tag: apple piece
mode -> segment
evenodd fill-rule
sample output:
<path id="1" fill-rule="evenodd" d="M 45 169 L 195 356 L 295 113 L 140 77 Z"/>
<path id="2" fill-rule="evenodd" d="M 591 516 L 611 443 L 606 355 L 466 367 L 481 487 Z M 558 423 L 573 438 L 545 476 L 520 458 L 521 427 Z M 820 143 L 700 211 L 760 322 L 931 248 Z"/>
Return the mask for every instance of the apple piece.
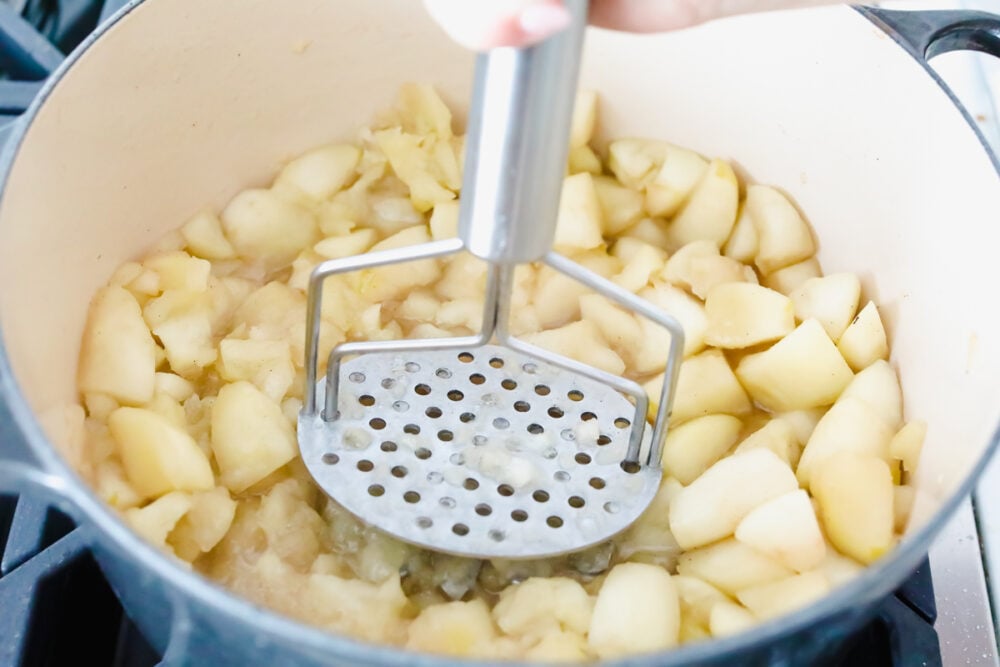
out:
<path id="1" fill-rule="evenodd" d="M 811 258 L 806 260 L 778 270 L 762 278 L 761 283 L 768 287 L 784 294 L 789 295 L 806 281 L 813 278 L 822 277 L 821 266 L 816 258 Z"/>
<path id="2" fill-rule="evenodd" d="M 617 179 L 624 185 L 635 190 L 641 190 L 657 176 L 664 162 L 669 145 L 665 142 L 645 139 L 631 138 L 614 140 L 609 146 L 609 167 Z"/>
<path id="3" fill-rule="evenodd" d="M 813 409 L 808 409 L 783 412 L 778 415 L 781 419 L 790 425 L 795 435 L 796 440 L 801 447 L 807 443 L 819 421 L 827 410 L 820 408 Z"/>
<path id="4" fill-rule="evenodd" d="M 426 212 L 440 203 L 454 200 L 456 196 L 454 191 L 448 187 L 448 181 L 433 153 L 434 141 L 428 141 L 426 137 L 404 131 L 398 127 L 374 132 L 375 143 L 385 156 L 397 177 L 407 185 L 412 203 L 419 212 Z M 450 150 L 450 146 L 444 145 Z"/>
<path id="5" fill-rule="evenodd" d="M 647 300 L 662 311 L 671 315 L 678 321 L 684 333 L 683 355 L 688 358 L 704 349 L 704 337 L 707 326 L 707 320 L 704 307 L 699 301 L 682 290 L 667 284 L 658 284 L 641 290 L 638 295 Z M 643 331 L 643 340 L 640 348 L 636 351 L 633 370 L 639 373 L 657 372 L 664 367 L 670 342 L 670 332 L 663 327 L 641 316 L 639 321 Z"/>
<path id="6" fill-rule="evenodd" d="M 893 488 L 894 496 L 893 506 L 894 514 L 894 530 L 901 534 L 905 532 L 911 515 L 913 506 L 915 499 L 915 491 L 914 487 L 907 485 L 898 485 Z"/>
<path id="7" fill-rule="evenodd" d="M 895 518 L 893 504 L 894 500 L 893 481 L 889 467 L 884 460 L 852 451 L 840 451 L 827 459 L 814 473 L 811 485 L 812 494 L 818 502 L 826 534 L 834 546 L 841 552 L 865 564 L 870 564 L 888 552 L 892 545 Z"/>
<path id="8" fill-rule="evenodd" d="M 687 201 L 673 219 L 668 228 L 668 233 L 672 241 L 678 246 L 698 240 L 712 240 L 718 248 L 728 239 L 735 224 L 739 205 L 739 183 L 731 166 L 724 161 L 716 159 L 711 162 L 702 179 L 691 194 Z"/>
<path id="9" fill-rule="evenodd" d="M 594 90 L 580 90 L 576 94 L 570 134 L 570 148 L 586 146 L 592 139 L 597 119 L 598 95 Z"/>
<path id="10" fill-rule="evenodd" d="M 734 228 L 723 249 L 724 256 L 745 264 L 751 264 L 757 255 L 759 248 L 759 243 L 757 232 L 746 206 L 741 206 Z"/>
<path id="11" fill-rule="evenodd" d="M 249 382 L 239 381 L 222 387 L 211 409 L 211 446 L 220 471 L 222 483 L 235 493 L 243 491 L 290 461 L 299 453 L 293 428 L 282 412 L 280 407 Z"/>
<path id="12" fill-rule="evenodd" d="M 282 170 L 275 181 L 275 185 L 290 186 L 314 200 L 325 200 L 343 188 L 356 174 L 355 170 L 361 158 L 361 150 L 355 146 L 344 144 L 323 146 L 313 149 L 290 161 Z"/>
<path id="13" fill-rule="evenodd" d="M 204 491 L 214 487 L 214 478 L 208 459 L 189 434 L 164 417 L 149 410 L 138 408 L 124 407 L 112 412 L 108 419 L 108 426 L 111 434 L 117 444 L 127 478 L 133 488 L 144 498 L 156 497 L 174 491 Z"/>
<path id="14" fill-rule="evenodd" d="M 194 385 L 187 380 L 173 373 L 165 373 L 157 372 L 155 375 L 155 392 L 164 394 L 172 398 L 177 401 L 182 402 L 191 396 L 195 391 Z"/>
<path id="15" fill-rule="evenodd" d="M 645 206 L 650 215 L 665 217 L 673 217 L 687 201 L 709 170 L 709 162 L 693 151 L 675 146 L 667 146 L 663 163 L 656 175 L 646 186 Z"/>
<path id="16" fill-rule="evenodd" d="M 280 402 L 294 382 L 296 375 L 291 359 L 291 351 L 288 341 L 224 339 L 219 345 L 219 362 L 217 366 L 220 376 L 228 382 L 243 380 L 250 381 L 275 402 Z"/>
<path id="17" fill-rule="evenodd" d="M 236 195 L 223 210 L 221 217 L 223 227 L 227 237 L 241 257 L 251 260 L 258 260 L 270 268 L 277 268 L 288 264 L 304 249 L 312 246 L 318 239 L 317 219 L 310 211 L 267 190 L 259 189 L 248 189 Z"/>
<path id="18" fill-rule="evenodd" d="M 197 377 L 217 359 L 212 327 L 213 315 L 210 295 L 205 291 L 171 290 L 149 301 L 143 310 L 143 316 L 152 333 L 156 335 L 163 347 L 172 371 L 190 380 Z"/>
<path id="19" fill-rule="evenodd" d="M 394 109 L 398 114 L 397 121 L 405 131 L 418 135 L 429 135 L 448 140 L 453 136 L 452 125 L 452 115 L 450 109 L 440 97 L 433 86 L 426 84 L 407 83 L 400 86 Z"/>
<path id="20" fill-rule="evenodd" d="M 762 620 L 768 620 L 805 607 L 828 593 L 830 589 L 830 583 L 821 572 L 807 572 L 785 579 L 759 585 L 740 591 L 737 597 L 756 617 Z"/>
<path id="21" fill-rule="evenodd" d="M 711 240 L 699 240 L 687 244 L 681 247 L 672 254 L 666 262 L 660 274 L 661 278 L 678 287 L 688 289 L 692 287 L 693 278 L 692 263 L 697 259 L 719 257 L 719 251 L 717 245 Z"/>
<path id="22" fill-rule="evenodd" d="M 704 305 L 708 323 L 705 339 L 709 345 L 726 349 L 739 349 L 777 340 L 795 330 L 795 318 L 792 300 L 777 292 L 761 286 L 742 282 L 731 282 L 714 287 L 708 294 Z"/>
<path id="23" fill-rule="evenodd" d="M 554 242 L 554 247 L 561 252 L 568 253 L 596 248 L 603 244 L 602 227 L 602 211 L 591 174 L 585 172 L 569 176 L 564 181 L 561 196 Z"/>
<path id="24" fill-rule="evenodd" d="M 820 565 L 825 557 L 826 547 L 812 503 L 807 493 L 799 489 L 773 499 L 757 507 L 746 516 L 736 528 L 735 535 L 737 540 L 773 558 L 787 567 L 800 572 L 806 572 Z"/>
<path id="25" fill-rule="evenodd" d="M 589 646 L 602 658 L 612 658 L 635 653 L 646 653 L 675 646 L 678 642 L 680 619 L 680 606 L 677 589 L 670 575 L 662 567 L 637 563 L 621 563 L 612 569 L 603 582 L 595 603 L 588 635 Z"/>
<path id="26" fill-rule="evenodd" d="M 788 198 L 774 188 L 760 185 L 752 185 L 747 188 L 745 205 L 757 232 L 759 246 L 755 262 L 756 266 L 766 275 L 812 257 L 816 251 L 816 246 L 811 229 Z"/>
<path id="27" fill-rule="evenodd" d="M 601 209 L 602 231 L 605 236 L 615 236 L 624 232 L 637 223 L 641 218 L 644 212 L 642 194 L 618 183 L 614 178 L 599 175 L 592 178 L 598 200 Z"/>
<path id="28" fill-rule="evenodd" d="M 713 637 L 726 637 L 742 633 L 758 623 L 754 615 L 744 607 L 729 601 L 723 601 L 712 607 L 708 626 Z"/>
<path id="29" fill-rule="evenodd" d="M 582 320 L 562 327 L 524 336 L 523 341 L 619 376 L 625 372 L 625 365 L 621 358 L 607 346 L 595 324 L 588 320 Z"/>
<path id="30" fill-rule="evenodd" d="M 728 596 L 710 584 L 698 578 L 684 575 L 677 575 L 672 578 L 677 588 L 681 605 L 682 619 L 686 618 L 691 620 L 695 623 L 706 627 L 709 625 L 711 610 L 718 603 L 728 601 Z"/>
<path id="31" fill-rule="evenodd" d="M 807 320 L 769 349 L 743 358 L 737 367 L 736 374 L 753 398 L 770 410 L 792 410 L 817 407 L 832 404 L 851 381 L 853 374 L 834 344 L 816 320 Z"/>
<path id="32" fill-rule="evenodd" d="M 888 426 L 892 430 L 898 429 L 902 424 L 902 392 L 897 374 L 889 363 L 884 360 L 878 360 L 857 374 L 844 391 L 841 397 L 848 398 L 856 398 L 869 404 Z"/>
<path id="33" fill-rule="evenodd" d="M 799 445 L 793 428 L 785 419 L 777 418 L 771 420 L 748 436 L 735 447 L 734 454 L 760 448 L 764 448 L 773 452 L 784 461 L 793 467 L 797 464 L 799 456 Z"/>
<path id="34" fill-rule="evenodd" d="M 568 173 L 571 175 L 582 173 L 588 173 L 593 176 L 600 175 L 603 170 L 603 166 L 600 157 L 588 146 L 575 147 L 570 149 L 568 157 Z"/>
<path id="35" fill-rule="evenodd" d="M 350 276 L 357 292 L 365 299 L 372 303 L 378 303 L 402 297 L 413 288 L 430 285 L 441 277 L 441 270 L 439 262 L 433 258 L 363 270 Z M 431 238 L 426 225 L 417 225 L 400 231 L 373 246 L 369 252 L 374 252 L 411 246 L 429 242 Z"/>
<path id="36" fill-rule="evenodd" d="M 707 582 L 728 595 L 734 596 L 740 591 L 756 585 L 777 581 L 792 576 L 793 572 L 776 561 L 734 539 L 726 539 L 707 546 L 689 551 L 680 556 L 677 568 L 680 575 L 698 578 Z"/>
<path id="37" fill-rule="evenodd" d="M 409 626 L 407 648 L 425 652 L 459 657 L 464 656 L 483 656 L 488 655 L 497 635 L 488 607 L 482 600 L 478 599 L 467 602 L 458 601 L 429 606 L 422 610 Z"/>
<path id="38" fill-rule="evenodd" d="M 625 237 L 618 240 L 611 250 L 611 254 L 621 260 L 623 264 L 622 272 L 612 278 L 613 282 L 632 292 L 638 292 L 649 284 L 651 277 L 657 274 L 662 270 L 666 257 L 665 251 L 638 240 Z"/>
<path id="39" fill-rule="evenodd" d="M 856 315 L 860 297 L 861 286 L 857 275 L 850 273 L 838 273 L 807 280 L 789 295 L 795 307 L 795 315 L 799 320 L 816 319 L 834 342 L 838 341 Z"/>
<path id="40" fill-rule="evenodd" d="M 188 494 L 180 492 L 172 492 L 161 497 L 144 507 L 129 509 L 124 512 L 124 518 L 131 528 L 148 542 L 159 547 L 164 547 L 169 534 L 191 507 L 191 499 Z"/>
<path id="41" fill-rule="evenodd" d="M 749 398 L 737 379 L 722 353 L 717 350 L 711 350 L 684 361 L 681 367 L 674 399 L 671 423 L 674 427 L 695 417 L 711 414 L 743 415 L 749 413 L 752 408 Z M 650 419 L 654 418 L 663 382 L 662 374 L 647 382 L 644 386 L 650 398 Z"/>
<path id="42" fill-rule="evenodd" d="M 436 204 L 433 209 L 429 222 L 430 231 L 433 240 L 441 240 L 455 237 L 458 233 L 460 207 L 458 201 L 447 201 Z"/>
<path id="43" fill-rule="evenodd" d="M 377 242 L 377 234 L 375 230 L 369 228 L 355 231 L 342 235 L 325 238 L 314 245 L 313 249 L 317 254 L 326 259 L 336 259 L 363 254 Z"/>
<path id="44" fill-rule="evenodd" d="M 143 317 L 138 303 L 133 295 L 123 287 L 109 286 L 98 291 L 91 304 L 83 336 L 78 375 L 78 386 L 81 392 L 109 394 L 121 403 L 133 405 L 143 404 L 151 399 L 154 393 L 156 362 L 156 345 Z"/>
<path id="45" fill-rule="evenodd" d="M 840 554 L 833 545 L 828 542 L 824 561 L 818 569 L 828 580 L 832 587 L 840 586 L 861 574 L 866 569 L 863 565 L 851 558 Z"/>
<path id="46" fill-rule="evenodd" d="M 818 423 L 803 451 L 797 470 L 797 477 L 804 488 L 810 488 L 818 471 L 824 467 L 832 456 L 839 452 L 850 451 L 861 453 L 884 460 L 889 459 L 889 445 L 893 432 L 868 403 L 855 398 L 842 396 Z"/>
<path id="47" fill-rule="evenodd" d="M 862 370 L 879 360 L 888 358 L 889 352 L 886 333 L 875 303 L 869 301 L 846 329 L 838 342 L 838 348 L 852 369 L 857 372 Z"/>
<path id="48" fill-rule="evenodd" d="M 582 585 L 567 577 L 532 577 L 519 584 L 506 588 L 500 595 L 500 599 L 493 609 L 493 617 L 500 629 L 508 635 L 536 639 L 555 631 L 566 630 L 584 635 L 590 627 L 594 602 Z"/>
<path id="49" fill-rule="evenodd" d="M 720 256 L 692 258 L 690 269 L 690 288 L 692 293 L 702 300 L 706 299 L 708 294 L 714 287 L 729 283 L 745 283 L 758 284 L 757 276 L 752 268 L 727 257 Z"/>
<path id="50" fill-rule="evenodd" d="M 732 455 L 717 462 L 677 495 L 670 504 L 669 512 L 670 528 L 681 547 L 689 549 L 705 545 L 732 535 L 742 520 L 753 510 L 768 501 L 798 488 L 798 483 L 790 467 L 770 450 L 757 449 Z"/>
<path id="51" fill-rule="evenodd" d="M 671 243 L 667 233 L 666 223 L 661 220 L 647 217 L 641 219 L 624 233 L 625 237 L 633 238 L 641 240 L 654 246 L 667 249 L 671 247 Z"/>
<path id="52" fill-rule="evenodd" d="M 193 255 L 210 260 L 233 259 L 236 255 L 236 251 L 223 232 L 222 224 L 218 216 L 212 211 L 208 209 L 203 209 L 186 222 L 180 231 L 186 243 L 187 250 Z"/>
<path id="53" fill-rule="evenodd" d="M 188 561 L 193 561 L 203 553 L 211 551 L 223 538 L 232 524 L 236 512 L 237 504 L 224 487 L 217 487 L 209 491 L 193 494 L 190 498 L 191 505 L 189 510 L 178 522 L 169 536 L 169 542 L 179 557 Z"/>
<path id="54" fill-rule="evenodd" d="M 893 458 L 901 461 L 903 470 L 908 473 L 914 473 L 918 465 L 928 426 L 922 421 L 911 421 L 904 425 L 892 438 L 889 444 L 889 455 Z"/>
<path id="55" fill-rule="evenodd" d="M 619 355 L 631 353 L 640 346 L 643 334 L 642 329 L 635 316 L 625 311 L 619 306 L 613 303 L 605 297 L 597 294 L 584 294 L 579 300 L 582 319 L 593 323 L 600 332 L 603 337 Z"/>
<path id="56" fill-rule="evenodd" d="M 685 485 L 691 484 L 712 465 L 718 461 L 736 442 L 743 425 L 738 418 L 727 415 L 708 415 L 687 422 L 669 432 L 665 441 L 661 460 L 666 474 L 671 475 Z"/>

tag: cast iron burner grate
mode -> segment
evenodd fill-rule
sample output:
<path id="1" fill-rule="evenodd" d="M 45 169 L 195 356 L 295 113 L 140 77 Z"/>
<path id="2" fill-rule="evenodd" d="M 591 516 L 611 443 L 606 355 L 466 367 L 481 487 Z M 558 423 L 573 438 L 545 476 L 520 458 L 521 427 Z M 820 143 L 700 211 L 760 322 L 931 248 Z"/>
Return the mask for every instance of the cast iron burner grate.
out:
<path id="1" fill-rule="evenodd" d="M 86 526 L 77 526 L 45 499 L 24 495 L 20 497 L 0 495 L 0 664 L 4 667 L 56 667 L 85 664 L 101 667 L 149 667 L 160 663 L 162 659 L 132 624 L 86 546 Z M 73 48 L 103 20 L 125 4 L 125 0 L 0 0 L 0 144 L 5 138 L 10 125 L 27 108 L 45 80 Z M 941 667 L 942 660 L 935 624 L 936 612 L 929 566 L 926 561 L 898 592 L 882 603 L 874 620 L 847 642 L 839 655 L 831 656 L 829 667 Z M 11 456 L 18 445 L 8 415 L 0 404 L 0 459 Z"/>

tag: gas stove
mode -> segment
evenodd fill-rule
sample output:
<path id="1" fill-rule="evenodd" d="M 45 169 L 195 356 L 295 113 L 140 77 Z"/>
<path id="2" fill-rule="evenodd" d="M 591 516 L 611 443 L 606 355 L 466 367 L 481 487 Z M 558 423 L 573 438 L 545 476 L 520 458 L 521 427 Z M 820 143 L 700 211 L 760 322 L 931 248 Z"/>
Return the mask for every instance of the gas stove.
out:
<path id="1" fill-rule="evenodd" d="M 129 619 L 86 546 L 84 530 L 42 497 L 0 495 L 0 667 L 54 666 L 83 663 L 98 666 L 131 667 L 198 662 L 197 655 L 165 659 L 150 646 Z M 977 492 L 963 506 L 932 548 L 929 558 L 896 593 L 881 604 L 873 621 L 829 658 L 828 666 L 889 667 L 955 667 L 962 665 L 997 667 L 998 656 L 996 612 L 989 599 L 1000 601 L 1000 575 L 988 576 L 1000 572 L 1000 459 L 994 463 Z M 40 89 L 42 83 L 68 53 L 101 22 L 125 4 L 125 0 L 0 0 L 0 143 Z M 934 67 L 976 119 L 988 143 L 1000 154 L 1000 62 L 967 54 L 949 54 L 934 61 Z M 1000 13 L 1000 0 L 932 2 L 876 2 L 892 8 L 976 8 Z M 0 459 L 25 456 L 6 410 L 0 403 Z"/>

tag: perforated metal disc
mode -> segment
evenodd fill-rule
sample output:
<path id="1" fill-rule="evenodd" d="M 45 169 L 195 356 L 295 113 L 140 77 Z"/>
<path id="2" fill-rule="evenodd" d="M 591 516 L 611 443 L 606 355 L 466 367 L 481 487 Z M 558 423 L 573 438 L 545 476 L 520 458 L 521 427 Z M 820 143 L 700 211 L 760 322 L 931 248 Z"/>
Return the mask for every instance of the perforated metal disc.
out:
<path id="1" fill-rule="evenodd" d="M 320 414 L 299 416 L 298 435 L 303 460 L 316 481 L 331 497 L 361 519 L 405 541 L 439 551 L 475 557 L 531 558 L 574 551 L 606 540 L 633 523 L 647 507 L 658 489 L 662 473 L 656 468 L 622 466 L 631 432 L 635 407 L 614 388 L 501 347 L 487 346 L 463 352 L 449 351 L 422 352 L 404 357 L 400 353 L 363 355 L 342 364 L 338 420 L 325 422 Z M 325 399 L 325 381 L 318 386 L 320 406 Z"/>

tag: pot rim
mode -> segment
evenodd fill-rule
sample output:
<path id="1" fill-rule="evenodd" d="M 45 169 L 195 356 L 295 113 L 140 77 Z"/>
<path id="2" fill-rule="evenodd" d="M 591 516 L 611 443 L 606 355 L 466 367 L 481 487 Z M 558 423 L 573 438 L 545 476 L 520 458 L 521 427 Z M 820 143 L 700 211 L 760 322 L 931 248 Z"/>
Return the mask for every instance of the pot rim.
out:
<path id="1" fill-rule="evenodd" d="M 143 567 L 186 596 L 235 620 L 252 624 L 258 631 L 298 645 L 315 654 L 348 660 L 350 664 L 404 664 L 419 667 L 464 666 L 496 662 L 482 659 L 458 659 L 367 642 L 314 627 L 258 605 L 198 573 L 182 567 L 132 531 L 112 508 L 101 501 L 51 444 L 19 388 L 10 364 L 0 329 L 0 391 L 18 428 L 43 468 L 66 482 L 65 488 L 57 489 L 96 529 L 96 535 L 109 539 L 116 549 L 139 561 Z M 790 635 L 847 610 L 859 599 L 868 601 L 888 596 L 899 584 L 892 571 L 910 573 L 926 555 L 932 541 L 970 493 L 983 470 L 1000 447 L 1000 423 L 984 451 L 955 492 L 948 496 L 929 522 L 899 543 L 889 557 L 866 567 L 861 574 L 831 591 L 817 602 L 795 612 L 761 623 L 749 631 L 725 638 L 714 638 L 659 652 L 599 662 L 603 665 L 660 666 L 697 664 Z M 87 37 L 48 78 L 30 106 L 18 120 L 0 154 L 0 207 L 8 184 L 8 178 L 32 122 L 63 77 L 103 35 L 114 28 L 147 0 L 132 0 Z M 854 12 L 860 20 L 885 32 L 925 70 L 933 82 L 947 94 L 983 147 L 1000 179 L 1000 161 L 969 113 L 927 61 L 911 49 L 902 36 L 883 25 L 863 7 L 844 6 L 836 9 Z M 180 611 L 174 608 L 175 624 L 172 632 L 178 632 L 177 616 L 185 614 L 182 603 Z M 533 663 L 503 662 L 507 665 L 538 665 Z M 855 607 L 861 613 L 867 608 L 863 605 Z"/>

